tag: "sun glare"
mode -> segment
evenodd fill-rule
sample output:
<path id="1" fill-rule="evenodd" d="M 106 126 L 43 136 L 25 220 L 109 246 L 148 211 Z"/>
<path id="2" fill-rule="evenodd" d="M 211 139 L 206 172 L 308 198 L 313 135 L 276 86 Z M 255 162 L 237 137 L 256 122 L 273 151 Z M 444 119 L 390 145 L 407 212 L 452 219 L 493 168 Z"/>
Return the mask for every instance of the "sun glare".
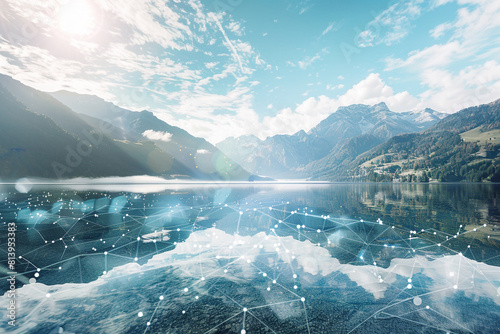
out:
<path id="1" fill-rule="evenodd" d="M 68 34 L 76 36 L 83 37 L 91 34 L 95 25 L 95 20 L 91 8 L 87 2 L 83 0 L 70 0 L 61 6 L 59 16 L 59 26 L 62 31 Z"/>

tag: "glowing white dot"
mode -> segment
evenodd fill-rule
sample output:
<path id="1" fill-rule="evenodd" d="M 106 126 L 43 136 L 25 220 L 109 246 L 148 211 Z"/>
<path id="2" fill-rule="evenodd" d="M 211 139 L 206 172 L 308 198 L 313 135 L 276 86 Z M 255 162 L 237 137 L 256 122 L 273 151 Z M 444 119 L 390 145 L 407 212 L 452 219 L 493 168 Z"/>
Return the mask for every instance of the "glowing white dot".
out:
<path id="1" fill-rule="evenodd" d="M 422 299 L 420 297 L 416 296 L 415 298 L 414 296 L 413 302 L 416 306 L 420 306 L 422 303 Z"/>
<path id="2" fill-rule="evenodd" d="M 454 272 L 450 272 L 449 275 L 450 276 L 452 277 L 456 274 Z"/>
<path id="3" fill-rule="evenodd" d="M 39 277 L 39 273 L 38 272 L 34 274 L 35 277 Z"/>
<path id="4" fill-rule="evenodd" d="M 272 281 L 273 284 L 276 284 L 276 280 L 274 280 Z M 499 288 L 500 289 L 500 288 Z M 500 290 L 499 290 L 500 291 Z M 500 292 L 499 292 L 500 293 Z"/>
<path id="5" fill-rule="evenodd" d="M 412 285 L 410 284 L 408 284 L 407 287 L 408 289 L 412 289 Z"/>
<path id="6" fill-rule="evenodd" d="M 246 330 L 244 329 L 242 329 L 241 332 L 241 334 L 246 334 Z"/>
<path id="7" fill-rule="evenodd" d="M 305 298 L 303 296 L 301 299 L 302 302 L 305 302 Z"/>
<path id="8" fill-rule="evenodd" d="M 184 310 L 183 309 L 182 314 L 185 314 L 187 312 Z"/>
<path id="9" fill-rule="evenodd" d="M 201 280 L 204 281 L 205 279 L 205 277 L 201 277 Z"/>
<path id="10" fill-rule="evenodd" d="M 298 286 L 296 285 L 294 285 L 294 289 L 298 289 Z"/>
<path id="11" fill-rule="evenodd" d="M 430 309 L 430 306 L 428 305 L 427 304 L 426 309 Z"/>
<path id="12" fill-rule="evenodd" d="M 49 292 L 48 294 L 47 292 L 46 297 L 50 297 L 51 296 Z"/>
<path id="13" fill-rule="evenodd" d="M 164 298 L 164 296 L 162 295 L 158 297 L 160 298 L 158 299 L 163 300 Z"/>
<path id="14" fill-rule="evenodd" d="M 247 312 L 249 310 L 247 308 L 243 308 L 243 312 Z"/>
<path id="15" fill-rule="evenodd" d="M 411 277 L 410 279 L 409 277 L 408 282 L 411 283 L 412 281 Z"/>
<path id="16" fill-rule="evenodd" d="M 144 313 L 143 315 L 143 312 L 139 312 L 138 315 L 138 317 L 143 317 Z"/>
<path id="17" fill-rule="evenodd" d="M 184 288 L 184 292 L 188 292 L 190 290 L 188 288 Z"/>
<path id="18" fill-rule="evenodd" d="M 456 285 L 453 286 L 454 289 L 458 289 L 458 286 Z"/>
<path id="19" fill-rule="evenodd" d="M 147 322 L 147 326 L 150 326 L 152 324 L 149 322 Z"/>
<path id="20" fill-rule="evenodd" d="M 297 278 L 297 275 L 295 274 L 293 274 L 293 278 Z"/>
<path id="21" fill-rule="evenodd" d="M 267 291 L 270 291 L 271 290 L 270 287 L 267 287 Z"/>

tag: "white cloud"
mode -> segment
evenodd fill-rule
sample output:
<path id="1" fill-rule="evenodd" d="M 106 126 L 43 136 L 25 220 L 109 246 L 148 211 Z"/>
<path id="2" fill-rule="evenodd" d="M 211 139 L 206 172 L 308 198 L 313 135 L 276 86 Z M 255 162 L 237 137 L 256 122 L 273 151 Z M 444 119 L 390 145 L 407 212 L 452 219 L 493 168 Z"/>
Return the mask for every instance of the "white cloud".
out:
<path id="1" fill-rule="evenodd" d="M 238 40 L 238 44 L 235 44 L 228 36 L 221 23 L 220 24 L 220 19 L 217 14 L 213 13 L 209 13 L 208 16 L 210 19 L 214 21 L 222 34 L 224 38 L 224 44 L 225 44 L 235 60 L 237 62 L 242 73 L 250 75 L 251 71 L 248 67 L 244 66 L 244 60 L 240 55 L 239 51 L 252 52 L 247 43 L 242 43 Z"/>
<path id="2" fill-rule="evenodd" d="M 430 35 L 434 38 L 437 39 L 444 35 L 446 32 L 452 28 L 452 24 L 451 24 L 448 22 L 447 22 L 437 26 L 430 31 Z"/>
<path id="3" fill-rule="evenodd" d="M 192 116 L 187 119 L 174 119 L 169 117 L 169 113 L 160 113 L 156 115 L 170 124 L 181 127 L 193 135 L 204 138 L 214 144 L 219 142 L 230 136 L 236 137 L 248 134 L 257 134 L 262 131 L 259 117 L 255 111 L 248 106 L 241 105 L 234 114 L 224 113 L 217 113 L 207 117 L 201 117 L 204 114 L 201 112 L 197 113 L 200 117 Z"/>
<path id="4" fill-rule="evenodd" d="M 206 64 L 205 62 L 205 67 L 209 69 L 212 69 L 216 67 L 219 63 L 220 62 L 207 62 Z"/>
<path id="5" fill-rule="evenodd" d="M 300 69 L 304 70 L 310 66 L 315 62 L 321 59 L 324 55 L 328 54 L 328 52 L 326 48 L 324 48 L 313 56 L 307 56 L 303 59 L 299 61 L 296 63 L 289 61 L 286 62 L 286 64 L 292 67 L 296 67 L 297 65 Z"/>
<path id="6" fill-rule="evenodd" d="M 422 0 L 408 0 L 398 2 L 392 5 L 374 18 L 372 21 L 367 24 L 365 30 L 358 34 L 358 45 L 361 47 L 366 47 L 381 44 L 391 45 L 392 44 L 398 42 L 407 36 L 412 27 L 412 22 L 421 15 L 424 6 L 428 5 Z"/>
<path id="7" fill-rule="evenodd" d="M 329 84 L 326 86 L 327 90 L 330 90 L 341 89 L 345 86 L 343 84 L 333 85 Z"/>
<path id="8" fill-rule="evenodd" d="M 316 98 L 310 97 L 296 107 L 295 110 L 289 108 L 281 109 L 276 116 L 264 118 L 261 123 L 260 130 L 253 133 L 262 138 L 276 134 L 293 134 L 300 130 L 308 131 L 322 120 L 334 112 L 341 106 L 345 106 L 353 104 L 365 104 L 372 105 L 385 101 L 390 109 L 397 112 L 412 110 L 421 107 L 421 101 L 405 91 L 397 93 L 382 80 L 379 74 L 373 73 L 366 78 L 355 85 L 344 94 L 337 98 L 331 98 L 323 95 Z"/>
<path id="9" fill-rule="evenodd" d="M 500 44 L 500 20 L 497 19 L 500 15 L 500 1 L 478 0 L 456 0 L 461 7 L 458 9 L 455 21 L 441 24 L 432 29 L 430 33 L 432 37 L 437 38 L 441 37 L 445 32 L 449 32 L 451 36 L 447 42 L 442 44 L 435 44 L 420 50 L 415 50 L 409 53 L 407 59 L 393 58 L 387 58 L 387 69 L 391 70 L 405 67 L 421 73 L 422 69 L 430 68 L 435 68 L 445 66 L 461 60 L 468 59 L 470 63 L 480 58 L 482 54 L 486 54 L 494 59 L 499 60 L 498 53 L 491 53 L 491 46 Z M 442 4 L 441 1 L 436 4 Z"/>
<path id="10" fill-rule="evenodd" d="M 171 133 L 159 131 L 149 130 L 147 130 L 142 133 L 143 137 L 147 138 L 154 141 L 162 141 L 167 142 L 171 141 L 173 135 Z"/>
<path id="11" fill-rule="evenodd" d="M 355 85 L 339 98 L 339 102 L 343 105 L 348 105 L 357 103 L 361 103 L 371 105 L 381 102 L 385 102 L 391 110 L 398 112 L 414 109 L 419 103 L 418 99 L 412 96 L 406 91 L 395 93 L 392 87 L 388 86 L 380 77 L 379 73 L 371 73 L 367 78 Z"/>
<path id="12" fill-rule="evenodd" d="M 500 64 L 495 61 L 488 61 L 482 64 L 467 67 L 455 74 L 449 71 L 441 69 L 429 69 L 423 72 L 422 76 L 422 82 L 430 88 L 421 94 L 421 99 L 430 107 L 442 111 L 450 113 L 455 112 L 467 107 L 491 102 L 499 98 L 500 86 Z"/>
<path id="13" fill-rule="evenodd" d="M 159 44 L 164 48 L 181 49 L 185 49 L 185 45 L 177 42 L 187 36 L 192 36 L 193 34 L 189 27 L 181 22 L 181 16 L 163 2 L 159 2 L 118 0 L 106 1 L 101 3 L 102 8 L 106 11 L 111 13 L 139 33 L 138 38 L 133 41 L 141 45 L 148 42 L 153 42 Z M 164 23 L 160 24 L 159 20 L 155 19 L 157 15 Z"/>
<path id="14" fill-rule="evenodd" d="M 462 45 L 457 41 L 453 41 L 445 44 L 436 44 L 421 50 L 417 50 L 412 52 L 406 60 L 390 58 L 386 59 L 386 70 L 392 70 L 405 67 L 412 67 L 419 70 L 434 67 L 439 67 L 446 66 L 453 62 L 456 59 L 465 57 Z"/>
<path id="15" fill-rule="evenodd" d="M 301 69 L 305 69 L 311 65 L 314 62 L 320 59 L 320 58 L 319 54 L 316 54 L 316 55 L 312 57 L 307 57 L 303 59 L 305 60 L 299 61 L 298 60 L 298 65 Z"/>
<path id="16" fill-rule="evenodd" d="M 339 30 L 342 26 L 344 23 L 343 19 L 341 22 L 336 22 L 334 21 L 329 23 L 329 25 L 323 30 L 322 35 L 323 36 L 324 36 L 330 32 L 334 32 Z"/>
<path id="17" fill-rule="evenodd" d="M 227 29 L 228 29 L 234 33 L 234 34 L 238 36 L 242 36 L 242 27 L 240 23 L 241 22 L 232 21 L 227 25 Z"/>
<path id="18" fill-rule="evenodd" d="M 487 103 L 499 98 L 500 74 L 499 64 L 500 60 L 500 50 L 497 46 L 500 42 L 500 2 L 484 0 L 456 0 L 459 6 L 455 20 L 440 24 L 430 31 L 430 35 L 435 38 L 439 38 L 446 34 L 450 36 L 445 43 L 432 45 L 423 49 L 410 52 L 406 58 L 386 58 L 386 70 L 390 71 L 398 69 L 406 71 L 406 75 L 414 75 L 418 77 L 425 88 L 419 97 L 426 106 L 447 112 L 455 112 L 463 108 L 483 103 Z M 449 1 L 436 1 L 434 5 L 438 6 L 455 0 Z M 463 67 L 462 62 L 467 62 L 468 67 Z"/>

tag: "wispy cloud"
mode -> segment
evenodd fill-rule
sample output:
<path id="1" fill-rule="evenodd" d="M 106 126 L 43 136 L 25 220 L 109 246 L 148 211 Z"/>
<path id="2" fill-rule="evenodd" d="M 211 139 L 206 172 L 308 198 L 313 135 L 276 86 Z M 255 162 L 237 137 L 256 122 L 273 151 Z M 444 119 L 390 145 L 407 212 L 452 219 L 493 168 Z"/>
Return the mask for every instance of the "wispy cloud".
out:
<path id="1" fill-rule="evenodd" d="M 359 46 L 366 47 L 382 44 L 389 45 L 398 42 L 408 35 L 412 27 L 412 22 L 418 18 L 421 15 L 422 11 L 429 7 L 429 4 L 422 0 L 403 0 L 392 5 L 374 18 L 373 20 L 366 25 L 369 29 L 360 32 L 358 36 Z"/>
<path id="2" fill-rule="evenodd" d="M 429 32 L 432 37 L 438 39 L 446 33 L 448 37 L 445 42 L 433 44 L 422 49 L 411 51 L 406 58 L 394 58 L 390 57 L 386 59 L 386 71 L 392 71 L 397 70 L 416 75 L 425 89 L 420 96 L 430 106 L 448 112 L 452 112 L 468 106 L 489 102 L 498 97 L 500 68 L 498 64 L 500 60 L 500 27 L 500 5 L 499 1 L 477 0 L 460 0 L 455 20 L 439 24 Z M 455 0 L 437 2 L 433 5 L 437 6 Z M 463 67 L 463 61 L 469 65 Z"/>
<path id="3" fill-rule="evenodd" d="M 258 83 L 250 78 L 256 67 L 264 69 L 268 66 L 266 62 L 244 38 L 244 26 L 227 15 L 212 12 L 198 0 L 166 2 L 149 0 L 125 1 L 71 0 L 85 2 L 89 9 L 89 18 L 94 22 L 91 33 L 82 38 L 61 30 L 58 13 L 63 6 L 59 0 L 48 0 L 44 2 L 6 0 L 0 4 L 1 12 L 5 19 L 0 26 L 0 71 L 38 89 L 53 91 L 62 89 L 99 96 L 126 108 L 137 110 L 149 109 L 172 122 L 183 122 L 193 117 L 211 123 L 215 113 L 232 115 L 251 109 L 254 88 Z M 193 130 L 193 134 L 201 136 L 207 133 L 202 128 Z M 147 132 L 146 136 L 156 136 L 160 134 Z"/>
<path id="4" fill-rule="evenodd" d="M 324 55 L 328 54 L 328 49 L 324 48 L 313 56 L 307 56 L 297 62 L 287 61 L 286 62 L 287 65 L 293 67 L 298 67 L 303 70 L 307 69 L 310 66 L 315 62 L 321 59 Z"/>
<path id="5" fill-rule="evenodd" d="M 231 52 L 233 56 L 237 61 L 239 65 L 241 72 L 244 73 L 246 72 L 243 66 L 242 60 L 238 52 L 238 51 L 233 43 L 228 37 L 217 16 L 218 15 L 214 13 L 210 13 L 209 16 L 217 25 L 224 38 L 226 44 Z"/>
<path id="6" fill-rule="evenodd" d="M 323 30 L 322 35 L 323 36 L 324 36 L 330 32 L 334 32 L 337 31 L 344 25 L 345 21 L 343 20 L 339 21 L 341 22 L 335 22 L 337 21 L 330 22 L 328 26 Z"/>

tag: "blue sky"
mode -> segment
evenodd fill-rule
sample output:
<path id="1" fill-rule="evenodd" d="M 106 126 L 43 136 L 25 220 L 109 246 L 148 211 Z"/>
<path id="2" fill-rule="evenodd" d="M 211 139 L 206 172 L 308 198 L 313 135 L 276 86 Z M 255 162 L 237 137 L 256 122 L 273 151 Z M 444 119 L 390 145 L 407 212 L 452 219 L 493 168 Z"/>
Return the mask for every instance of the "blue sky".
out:
<path id="1" fill-rule="evenodd" d="M 500 0 L 407 0 L 403 1 L 249 0 L 138 0 L 134 1 L 52 0 L 43 1 L 5 0 L 0 5 L 0 71 L 42 91 L 67 90 L 100 96 L 121 106 L 136 110 L 149 109 L 162 119 L 215 143 L 229 136 L 254 134 L 262 138 L 276 134 L 290 134 L 302 129 L 308 130 L 341 106 L 356 103 L 373 104 L 383 101 L 393 110 L 398 112 L 429 107 L 449 114 L 468 106 L 490 102 L 500 97 Z"/>

